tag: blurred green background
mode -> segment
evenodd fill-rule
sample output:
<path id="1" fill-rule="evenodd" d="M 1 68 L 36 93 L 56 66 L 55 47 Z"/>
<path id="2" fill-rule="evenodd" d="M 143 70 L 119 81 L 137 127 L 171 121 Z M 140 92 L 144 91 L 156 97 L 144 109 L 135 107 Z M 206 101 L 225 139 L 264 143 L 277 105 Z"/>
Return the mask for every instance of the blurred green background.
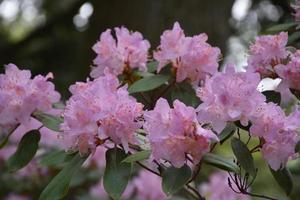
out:
<path id="1" fill-rule="evenodd" d="M 171 28 L 175 21 L 179 22 L 187 35 L 198 34 L 204 32 L 208 34 L 209 41 L 213 46 L 217 46 L 222 50 L 223 58 L 222 63 L 229 60 L 236 63 L 239 68 L 246 64 L 247 48 L 256 35 L 263 32 L 268 27 L 280 22 L 293 21 L 292 10 L 289 6 L 290 2 L 285 0 L 173 0 L 59 0 L 0 0 L 0 65 L 15 63 L 21 68 L 31 69 L 34 74 L 45 74 L 50 71 L 54 73 L 56 86 L 65 99 L 69 96 L 68 87 L 76 81 L 85 80 L 88 76 L 92 62 L 95 56 L 91 48 L 99 37 L 100 33 L 109 28 L 124 25 L 129 29 L 141 32 L 150 42 L 154 50 L 159 43 L 159 37 L 164 30 Z M 262 166 L 264 170 L 259 171 L 259 177 L 253 188 L 254 192 L 280 196 L 283 193 L 276 184 L 264 163 L 258 157 L 257 162 Z M 297 178 L 292 199 L 296 200 L 300 199 L 300 186 Z M 231 149 L 225 147 L 220 150 L 222 154 L 231 153 Z M 294 173 L 298 173 L 295 167 L 298 163 L 293 163 Z M 282 196 L 279 199 L 289 199 Z"/>

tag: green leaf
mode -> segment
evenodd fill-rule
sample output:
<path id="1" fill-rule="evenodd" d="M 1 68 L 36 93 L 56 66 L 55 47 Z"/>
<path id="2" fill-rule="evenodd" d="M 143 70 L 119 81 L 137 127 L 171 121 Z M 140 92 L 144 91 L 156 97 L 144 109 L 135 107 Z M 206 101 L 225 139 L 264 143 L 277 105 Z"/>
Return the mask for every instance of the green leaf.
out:
<path id="1" fill-rule="evenodd" d="M 232 138 L 231 142 L 231 146 L 234 154 L 240 164 L 243 169 L 253 177 L 256 177 L 257 171 L 255 167 L 253 158 L 251 153 L 246 145 L 240 140 L 236 138 Z"/>
<path id="2" fill-rule="evenodd" d="M 43 166 L 56 166 L 65 162 L 67 155 L 65 151 L 63 150 L 55 150 L 42 156 L 41 160 L 39 162 L 40 165 Z"/>
<path id="3" fill-rule="evenodd" d="M 233 172 L 238 172 L 239 168 L 234 162 L 230 160 L 215 154 L 209 153 L 208 153 L 203 156 L 202 161 L 207 164 L 211 165 L 220 169 Z"/>
<path id="4" fill-rule="evenodd" d="M 175 99 L 177 99 L 184 103 L 185 105 L 194 107 L 194 108 L 198 107 L 201 102 L 201 101 L 197 96 L 195 91 L 190 84 L 186 82 L 181 82 L 183 83 L 176 83 L 174 88 L 171 93 L 171 99 L 172 103 Z"/>
<path id="5" fill-rule="evenodd" d="M 281 169 L 277 171 L 274 170 L 270 167 L 269 167 L 272 174 L 275 179 L 279 185 L 285 192 L 288 196 L 292 191 L 293 187 L 293 182 L 292 177 L 290 171 L 286 168 Z"/>
<path id="6" fill-rule="evenodd" d="M 114 199 L 119 199 L 124 191 L 127 185 L 131 175 L 132 165 L 131 163 L 122 162 L 128 155 L 122 150 L 118 148 L 114 148 L 106 151 L 106 166 L 103 178 L 103 182 L 105 191 Z"/>
<path id="7" fill-rule="evenodd" d="M 186 165 L 185 165 L 180 168 L 171 167 L 166 169 L 163 173 L 162 176 L 162 188 L 163 190 L 166 194 L 168 196 L 173 194 L 180 190 L 190 179 L 192 174 L 190 167 Z"/>
<path id="8" fill-rule="evenodd" d="M 271 27 L 266 30 L 268 32 L 278 32 L 287 30 L 292 27 L 297 25 L 298 24 L 300 23 L 298 22 L 289 22 L 291 23 L 287 23 L 275 25 Z"/>
<path id="9" fill-rule="evenodd" d="M 220 142 L 221 144 L 223 143 L 230 137 L 235 133 L 236 129 L 237 129 L 235 125 L 231 123 L 229 123 L 222 131 L 219 135 Z"/>
<path id="10" fill-rule="evenodd" d="M 148 159 L 151 153 L 151 151 L 149 150 L 142 150 L 144 151 L 140 151 L 134 154 L 130 155 L 123 160 L 122 162 L 125 162 L 130 163 L 143 160 Z"/>
<path id="11" fill-rule="evenodd" d="M 159 87 L 167 82 L 170 78 L 170 76 L 166 75 L 162 75 L 158 74 L 160 75 L 149 76 L 151 77 L 146 77 L 137 81 L 131 85 L 128 89 L 128 90 L 130 94 L 139 92 L 143 92 L 152 90 Z"/>
<path id="12" fill-rule="evenodd" d="M 58 116 L 55 116 L 48 114 L 37 111 L 33 114 L 34 118 L 35 118 L 41 122 L 44 126 L 54 131 L 60 132 L 60 124 L 63 123 L 63 118 Z"/>
<path id="13" fill-rule="evenodd" d="M 73 175 L 78 171 L 83 163 L 86 159 L 88 157 L 81 157 L 79 153 L 77 153 L 64 167 L 51 181 L 46 187 L 41 194 L 39 198 L 39 200 L 57 200 L 61 199 L 67 194 L 69 186 L 71 180 Z"/>
<path id="14" fill-rule="evenodd" d="M 153 62 L 149 62 L 147 65 L 147 71 L 151 73 L 155 72 L 157 70 L 158 62 L 156 61 L 151 61 Z"/>
<path id="15" fill-rule="evenodd" d="M 295 153 L 300 153 L 300 140 L 296 145 L 295 149 Z"/>
<path id="16" fill-rule="evenodd" d="M 281 94 L 279 92 L 273 91 L 269 90 L 271 91 L 266 91 L 262 92 L 265 96 L 266 97 L 266 101 L 268 102 L 272 102 L 277 104 L 280 105 L 281 99 Z"/>
<path id="17" fill-rule="evenodd" d="M 26 133 L 22 138 L 18 145 L 16 152 L 9 158 L 7 162 L 7 166 L 10 172 L 13 172 L 18 170 L 24 167 L 32 160 L 36 153 L 38 149 L 38 144 L 40 140 L 40 134 L 38 130 L 33 130 L 31 131 Z"/>
<path id="18" fill-rule="evenodd" d="M 296 32 L 295 32 L 289 36 L 288 41 L 288 45 L 290 45 L 290 44 L 295 42 L 296 41 L 300 38 L 300 31 Z"/>

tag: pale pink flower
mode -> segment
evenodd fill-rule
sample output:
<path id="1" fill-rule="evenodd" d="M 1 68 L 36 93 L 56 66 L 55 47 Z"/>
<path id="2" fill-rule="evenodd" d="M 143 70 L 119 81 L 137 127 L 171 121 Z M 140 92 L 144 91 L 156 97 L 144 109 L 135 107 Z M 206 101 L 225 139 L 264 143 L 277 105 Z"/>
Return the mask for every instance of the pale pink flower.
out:
<path id="1" fill-rule="evenodd" d="M 214 75 L 206 80 L 204 86 L 197 90 L 197 94 L 203 102 L 197 109 L 198 113 L 198 119 L 201 121 L 212 124 L 215 131 L 219 133 L 225 128 L 227 122 L 233 122 L 239 120 L 245 127 L 248 123 L 249 117 L 256 108 L 260 103 L 265 101 L 265 96 L 258 91 L 257 92 L 257 87 L 260 81 L 260 77 L 259 74 L 250 72 L 235 72 L 233 66 L 228 66 L 225 73 L 219 72 Z"/>
<path id="2" fill-rule="evenodd" d="M 81 82 L 71 86 L 70 89 L 72 96 L 68 101 L 64 113 L 64 122 L 61 126 L 61 130 L 63 131 L 63 136 L 66 140 L 67 148 L 72 148 L 79 149 L 80 153 L 84 153 L 95 148 L 97 138 L 104 139 L 109 137 L 115 144 L 122 144 L 125 149 L 128 150 L 128 142 L 135 142 L 134 132 L 141 127 L 141 122 L 138 120 L 142 113 L 143 105 L 137 102 L 133 97 L 129 96 L 126 86 L 120 87 L 118 80 L 113 74 L 106 73 L 106 75 L 85 83 Z"/>
<path id="3" fill-rule="evenodd" d="M 9 128 L 21 123 L 25 123 L 30 120 L 30 116 L 34 111 L 39 110 L 46 112 L 52 108 L 52 104 L 58 102 L 60 98 L 60 94 L 55 91 L 53 83 L 47 80 L 53 76 L 50 74 L 45 77 L 39 75 L 31 79 L 31 74 L 29 70 L 19 70 L 14 64 L 10 64 L 6 66 L 5 74 L 0 74 L 0 99 L 1 103 L 0 108 L 0 129 Z"/>
<path id="4" fill-rule="evenodd" d="M 211 175 L 210 176 L 209 181 L 208 183 L 204 183 L 200 185 L 200 193 L 204 195 L 205 195 L 206 199 L 209 200 L 250 200 L 250 197 L 246 195 L 236 193 L 229 187 L 228 182 L 229 175 L 227 173 L 223 172 L 216 172 Z M 238 189 L 232 183 L 232 185 L 236 191 Z"/>
<path id="5" fill-rule="evenodd" d="M 150 47 L 149 41 L 143 39 L 143 36 L 138 32 L 131 32 L 124 27 L 119 28 L 115 28 L 116 41 L 111 34 L 111 30 L 109 29 L 102 33 L 99 40 L 93 47 L 93 49 L 98 56 L 94 59 L 94 66 L 91 72 L 91 77 L 96 78 L 104 74 L 104 70 L 107 68 L 112 73 L 116 75 L 122 74 L 126 67 L 128 67 L 132 69 L 137 68 L 144 71 L 146 70 L 146 64 L 148 55 L 148 51 Z"/>
<path id="6" fill-rule="evenodd" d="M 136 198 L 139 200 L 166 200 L 168 199 L 164 192 L 163 191 L 161 185 L 161 178 L 156 175 L 145 170 L 143 170 L 139 172 L 138 176 L 133 179 L 132 183 L 136 190 Z"/>
<path id="7" fill-rule="evenodd" d="M 277 35 L 268 35 L 260 36 L 256 38 L 255 43 L 250 46 L 250 56 L 248 59 L 248 70 L 259 73 L 264 77 L 274 77 L 274 72 L 275 74 L 274 67 L 275 67 L 279 64 L 283 63 L 283 62 L 288 56 L 288 52 L 286 49 L 286 47 L 288 39 L 288 33 L 286 32 L 282 32 Z"/>
<path id="8" fill-rule="evenodd" d="M 178 22 L 175 22 L 172 30 L 167 30 L 162 34 L 161 39 L 161 43 L 156 52 L 154 52 L 154 58 L 159 61 L 158 70 L 159 71 L 170 62 L 176 70 L 176 81 L 181 82 L 186 79 L 187 79 L 195 85 L 204 80 L 206 76 L 209 76 L 217 72 L 218 68 L 218 64 L 219 58 L 221 53 L 219 48 L 213 47 L 206 42 L 208 38 L 206 34 L 200 34 L 196 36 L 190 37 L 186 37 Z"/>
<path id="9" fill-rule="evenodd" d="M 251 116 L 251 120 L 252 126 L 250 127 L 250 131 L 251 135 L 260 137 L 263 142 L 262 153 L 264 158 L 268 163 L 272 169 L 277 170 L 285 166 L 288 160 L 296 158 L 295 147 L 300 138 L 297 133 L 300 131 L 300 120 L 299 122 L 300 113 L 297 109 L 288 116 L 286 116 L 283 110 L 278 106 L 273 103 L 264 103 L 258 107 L 255 113 Z"/>
<path id="10" fill-rule="evenodd" d="M 174 100 L 174 109 L 170 108 L 167 101 L 161 97 L 157 102 L 154 110 L 145 112 L 144 115 L 145 120 L 144 129 L 148 132 L 152 151 L 152 156 L 156 159 L 163 159 L 171 162 L 175 167 L 180 167 L 186 162 L 186 154 L 190 154 L 193 158 L 195 162 L 199 162 L 202 156 L 209 151 L 211 142 L 219 140 L 217 137 L 212 131 L 202 128 L 197 120 L 195 109 L 191 107 L 186 106 L 178 100 Z"/>
<path id="11" fill-rule="evenodd" d="M 296 90 L 300 90 L 300 50 L 297 50 L 295 53 L 290 55 L 290 61 L 285 65 L 277 65 L 275 68 L 275 70 L 279 77 L 283 79 L 283 82 L 287 84 L 288 87 Z"/>

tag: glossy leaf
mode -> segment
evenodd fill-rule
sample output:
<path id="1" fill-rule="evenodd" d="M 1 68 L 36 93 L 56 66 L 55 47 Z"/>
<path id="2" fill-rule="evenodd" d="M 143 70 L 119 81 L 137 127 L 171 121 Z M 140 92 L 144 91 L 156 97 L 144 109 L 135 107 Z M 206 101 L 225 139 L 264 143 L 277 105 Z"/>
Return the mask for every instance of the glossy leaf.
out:
<path id="1" fill-rule="evenodd" d="M 135 82 L 128 88 L 129 93 L 133 93 L 149 91 L 159 87 L 167 82 L 170 78 L 170 76 L 166 75 L 159 75 L 161 74 L 157 75 L 146 77 Z"/>
<path id="2" fill-rule="evenodd" d="M 150 157 L 151 151 L 149 150 L 142 150 L 144 151 L 140 151 L 134 154 L 130 155 L 123 160 L 122 162 L 126 162 L 129 163 L 143 160 L 148 159 Z"/>
<path id="3" fill-rule="evenodd" d="M 196 96 L 196 92 L 195 91 L 189 83 L 184 82 L 182 83 L 176 83 L 171 93 L 171 100 L 172 102 L 177 99 L 184 103 L 185 105 L 194 107 L 195 109 L 201 102 L 201 100 Z"/>
<path id="4" fill-rule="evenodd" d="M 36 112 L 33 114 L 34 118 L 35 118 L 41 122 L 44 126 L 54 131 L 60 132 L 60 124 L 63 123 L 63 119 L 61 117 L 57 116 L 55 116 L 48 114 L 40 112 Z"/>
<path id="5" fill-rule="evenodd" d="M 270 170 L 273 176 L 279 185 L 285 192 L 288 196 L 292 191 L 293 187 L 293 182 L 292 177 L 290 171 L 286 168 L 281 169 L 277 171 L 276 171 L 271 168 L 270 169 Z"/>
<path id="6" fill-rule="evenodd" d="M 149 62 L 147 65 L 147 71 L 151 73 L 155 72 L 157 70 L 158 62 L 156 61 L 151 61 L 153 62 Z"/>
<path id="7" fill-rule="evenodd" d="M 186 183 L 190 180 L 192 173 L 192 172 L 189 166 L 185 165 L 180 168 L 171 167 L 165 170 L 162 175 L 162 186 L 163 190 L 166 194 L 168 196 L 173 194 L 180 190 L 182 188 L 183 188 Z"/>
<path id="8" fill-rule="evenodd" d="M 41 160 L 39 162 L 40 165 L 45 166 L 55 166 L 64 163 L 66 159 L 67 155 L 65 151 L 63 150 L 55 150 L 42 156 Z"/>
<path id="9" fill-rule="evenodd" d="M 39 200 L 57 200 L 61 199 L 66 195 L 69 188 L 69 185 L 73 175 L 78 171 L 83 163 L 86 159 L 88 157 L 81 157 L 78 152 L 64 167 L 52 180 L 46 187 L 41 194 L 39 198 Z"/>
<path id="10" fill-rule="evenodd" d="M 38 130 L 33 130 L 31 131 L 26 133 L 22 138 L 18 145 L 16 152 L 9 158 L 7 162 L 7 166 L 10 172 L 13 172 L 18 170 L 24 167 L 32 160 L 36 153 L 38 149 L 40 138 L 40 134 Z"/>
<path id="11" fill-rule="evenodd" d="M 223 143 L 230 137 L 235 133 L 236 129 L 237 129 L 235 125 L 231 123 L 229 123 L 222 131 L 219 135 L 220 142 L 221 144 Z"/>
<path id="12" fill-rule="evenodd" d="M 234 162 L 227 158 L 227 159 L 218 155 L 210 153 L 208 153 L 203 156 L 202 161 L 205 163 L 213 166 L 226 171 L 237 172 L 238 172 L 239 168 Z"/>
<path id="13" fill-rule="evenodd" d="M 118 148 L 114 148 L 106 151 L 106 166 L 103 178 L 103 182 L 105 191 L 115 200 L 120 198 L 125 189 L 127 185 L 131 175 L 132 165 L 131 163 L 122 162 L 128 155 L 122 150 Z"/>
<path id="14" fill-rule="evenodd" d="M 256 173 L 257 173 L 252 155 L 247 146 L 240 140 L 236 138 L 232 138 L 231 142 L 231 146 L 234 154 L 242 168 L 247 172 L 253 177 L 256 177 Z"/>

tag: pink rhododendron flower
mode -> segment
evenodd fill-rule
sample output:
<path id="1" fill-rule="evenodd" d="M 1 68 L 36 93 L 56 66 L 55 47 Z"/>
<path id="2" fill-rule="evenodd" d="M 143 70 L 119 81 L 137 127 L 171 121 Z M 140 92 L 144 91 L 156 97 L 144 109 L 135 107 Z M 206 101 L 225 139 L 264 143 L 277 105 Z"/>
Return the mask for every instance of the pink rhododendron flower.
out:
<path id="1" fill-rule="evenodd" d="M 288 87 L 293 89 L 300 90 L 300 50 L 298 50 L 293 54 L 291 54 L 290 59 L 290 61 L 285 65 L 279 65 L 275 67 L 275 70 L 279 77 L 283 79 L 283 82 L 287 84 Z"/>
<path id="2" fill-rule="evenodd" d="M 167 30 L 162 34 L 161 39 L 161 43 L 156 52 L 154 52 L 154 58 L 159 62 L 158 71 L 160 71 L 166 64 L 171 63 L 176 70 L 176 81 L 180 82 L 188 78 L 194 85 L 197 85 L 200 81 L 204 80 L 207 75 L 211 75 L 217 72 L 218 67 L 218 63 L 220 55 L 220 49 L 212 46 L 206 42 L 208 38 L 206 34 L 201 34 L 196 36 L 190 37 L 186 37 L 178 22 L 177 21 L 174 25 L 172 30 Z"/>
<path id="3" fill-rule="evenodd" d="M 140 121 L 137 119 L 141 116 L 143 105 L 136 102 L 136 100 L 128 94 L 126 86 L 119 88 L 119 83 L 117 78 L 113 74 L 106 73 L 106 75 L 85 83 L 81 82 L 71 86 L 70 89 L 72 96 L 68 101 L 64 113 L 64 123 L 60 126 L 63 132 L 63 136 L 66 140 L 68 146 L 77 149 L 82 153 L 87 153 L 87 151 L 94 149 L 96 145 L 95 143 L 98 138 L 104 139 L 108 137 L 116 144 L 122 144 L 128 151 L 128 142 L 135 142 L 134 133 L 141 125 Z"/>
<path id="4" fill-rule="evenodd" d="M 258 91 L 257 92 L 257 87 L 260 81 L 260 77 L 259 74 L 250 72 L 234 72 L 234 68 L 232 66 L 228 66 L 225 73 L 219 72 L 214 75 L 206 80 L 204 86 L 198 89 L 197 94 L 203 102 L 197 109 L 198 111 L 198 119 L 207 123 L 211 123 L 215 131 L 220 132 L 225 128 L 227 122 L 231 122 L 239 120 L 245 127 L 248 123 L 249 117 L 256 108 L 260 103 L 265 101 L 265 96 Z"/>
<path id="5" fill-rule="evenodd" d="M 202 128 L 197 120 L 195 109 L 191 107 L 186 106 L 178 100 L 174 100 L 174 109 L 170 108 L 167 101 L 161 97 L 157 102 L 154 110 L 145 112 L 144 116 L 145 120 L 144 128 L 148 132 L 151 146 L 152 148 L 152 156 L 156 159 L 162 159 L 170 161 L 175 167 L 181 167 L 185 162 L 186 158 L 186 154 L 190 154 L 196 162 L 200 161 L 202 155 L 209 151 L 211 141 L 217 141 L 218 139 L 216 135 L 212 131 Z"/>
<path id="6" fill-rule="evenodd" d="M 282 109 L 278 106 L 273 103 L 265 103 L 258 107 L 256 111 L 251 118 L 252 127 L 251 125 L 250 130 L 251 135 L 257 136 L 263 139 L 262 153 L 264 158 L 268 163 L 272 169 L 277 170 L 286 165 L 288 159 L 296 158 L 295 147 L 297 143 L 300 139 L 300 136 L 296 133 L 300 131 L 300 111 L 296 110 L 288 116 L 286 116 Z"/>
<path id="7" fill-rule="evenodd" d="M 144 71 L 146 70 L 146 65 L 148 54 L 148 49 L 151 47 L 148 41 L 143 39 L 143 36 L 138 32 L 131 32 L 127 29 L 123 27 L 119 28 L 115 28 L 116 41 L 111 34 L 111 30 L 109 29 L 102 33 L 98 42 L 93 46 L 93 50 L 98 54 L 94 61 L 95 68 L 94 66 L 91 72 L 91 77 L 96 78 L 104 74 L 104 70 L 107 68 L 112 73 L 116 75 L 122 74 L 126 67 L 132 68 L 138 68 Z"/>
<path id="8" fill-rule="evenodd" d="M 207 183 L 203 183 L 200 187 L 200 192 L 205 195 L 207 200 L 250 200 L 250 197 L 246 195 L 240 194 L 235 193 L 229 186 L 228 183 L 228 174 L 224 172 L 215 172 L 214 174 L 210 175 L 209 182 Z M 235 187 L 234 183 L 232 186 Z M 238 190 L 237 187 L 236 190 Z"/>
<path id="9" fill-rule="evenodd" d="M 250 56 L 248 60 L 248 70 L 259 73 L 264 77 L 274 77 L 274 69 L 277 65 L 282 63 L 284 59 L 286 59 L 288 55 L 288 51 L 286 49 L 286 45 L 288 40 L 288 36 L 287 32 L 282 32 L 277 35 L 270 35 L 260 36 L 256 38 L 255 43 L 250 46 Z"/>
<path id="10" fill-rule="evenodd" d="M 39 110 L 46 112 L 52 108 L 52 104 L 58 102 L 60 98 L 60 94 L 54 90 L 54 84 L 47 79 L 52 78 L 52 74 L 49 74 L 45 77 L 39 75 L 31 79 L 31 74 L 29 70 L 20 70 L 13 64 L 8 64 L 5 69 L 5 74 L 0 74 L 0 99 L 1 103 L 0 108 L 0 129 L 5 132 L 7 128 L 9 128 L 21 123 L 25 123 L 30 120 L 30 116 L 34 111 Z"/>
<path id="11" fill-rule="evenodd" d="M 132 183 L 136 190 L 136 198 L 140 200 L 166 200 L 168 199 L 164 192 L 162 191 L 161 182 L 161 178 L 154 174 L 148 171 L 144 170 L 143 170 L 139 172 L 138 176 L 133 179 Z"/>

